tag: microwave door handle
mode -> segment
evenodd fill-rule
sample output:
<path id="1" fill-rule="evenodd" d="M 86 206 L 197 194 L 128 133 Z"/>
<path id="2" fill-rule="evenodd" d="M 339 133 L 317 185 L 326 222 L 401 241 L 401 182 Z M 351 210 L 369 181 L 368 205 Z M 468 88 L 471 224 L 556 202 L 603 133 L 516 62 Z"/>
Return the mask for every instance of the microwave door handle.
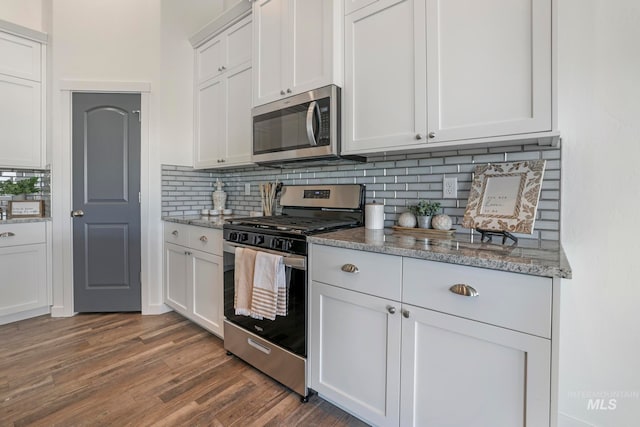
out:
<path id="1" fill-rule="evenodd" d="M 318 123 L 320 123 L 320 112 L 318 104 L 316 101 L 312 101 L 309 105 L 307 112 L 306 119 L 306 125 L 307 137 L 310 145 L 315 146 L 317 145 L 317 140 L 313 130 L 313 118 L 315 114 L 318 118 Z"/>

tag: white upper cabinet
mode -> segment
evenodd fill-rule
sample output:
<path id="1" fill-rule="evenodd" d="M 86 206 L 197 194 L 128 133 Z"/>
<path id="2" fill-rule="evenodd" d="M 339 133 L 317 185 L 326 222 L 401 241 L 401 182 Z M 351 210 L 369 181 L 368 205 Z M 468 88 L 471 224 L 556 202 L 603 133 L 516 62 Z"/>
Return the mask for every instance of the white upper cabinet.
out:
<path id="1" fill-rule="evenodd" d="M 494 140 L 517 140 L 550 137 L 553 128 L 552 77 L 551 0 L 347 0 L 345 22 L 345 80 L 343 93 L 345 98 L 343 150 L 344 154 L 363 154 L 397 150 L 434 149 L 488 142 Z"/>
<path id="2" fill-rule="evenodd" d="M 39 42 L 2 32 L 0 28 L 0 167 L 17 168 L 44 168 L 46 161 L 46 142 L 44 132 L 45 106 L 45 89 L 42 68 L 46 47 Z"/>
<path id="3" fill-rule="evenodd" d="M 247 16 L 196 49 L 195 54 L 195 97 L 194 168 L 213 168 L 246 165 L 251 163 L 251 61 L 252 35 L 251 17 Z"/>
<path id="4" fill-rule="evenodd" d="M 429 132 L 436 134 L 431 140 L 435 142 L 539 132 L 552 131 L 551 72 L 551 0 L 427 0 L 427 87 Z"/>
<path id="5" fill-rule="evenodd" d="M 254 30 L 253 35 L 253 102 L 254 106 L 263 104 L 289 96 L 333 83 L 340 86 L 342 82 L 341 62 L 342 30 L 342 9 L 340 0 L 258 0 L 253 5 Z"/>
<path id="6" fill-rule="evenodd" d="M 426 48 L 424 18 L 424 3 L 419 0 L 381 0 L 346 17 L 345 28 L 345 83 L 343 91 L 346 135 L 344 139 L 343 152 L 355 153 L 374 151 L 384 151 L 393 147 L 408 146 L 417 144 L 416 135 L 424 135 L 426 130 Z"/>

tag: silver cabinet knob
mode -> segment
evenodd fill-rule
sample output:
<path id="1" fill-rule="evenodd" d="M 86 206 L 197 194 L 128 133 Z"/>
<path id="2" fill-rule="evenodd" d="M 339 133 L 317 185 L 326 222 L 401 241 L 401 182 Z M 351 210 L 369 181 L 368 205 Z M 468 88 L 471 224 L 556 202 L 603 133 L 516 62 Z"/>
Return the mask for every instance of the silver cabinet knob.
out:
<path id="1" fill-rule="evenodd" d="M 349 264 L 344 264 L 341 268 L 341 270 L 348 273 L 352 273 L 356 274 L 360 272 L 359 271 L 358 267 L 353 264 L 347 263 Z"/>
<path id="2" fill-rule="evenodd" d="M 289 87 L 286 91 L 288 93 L 292 93 L 292 91 Z"/>
<path id="3" fill-rule="evenodd" d="M 71 212 L 71 217 L 83 217 L 84 215 L 84 214 L 83 210 L 75 210 Z"/>
<path id="4" fill-rule="evenodd" d="M 226 66 L 221 66 L 221 71 L 222 71 L 226 70 Z"/>
<path id="5" fill-rule="evenodd" d="M 419 134 L 416 134 L 415 139 L 417 140 L 421 140 L 423 138 L 421 134 L 417 133 Z"/>
<path id="6" fill-rule="evenodd" d="M 285 91 L 283 90 L 281 90 L 280 93 L 281 95 L 285 95 Z"/>
<path id="7" fill-rule="evenodd" d="M 428 135 L 429 138 L 432 139 L 436 137 L 436 136 L 435 132 L 430 132 Z"/>
<path id="8" fill-rule="evenodd" d="M 410 312 L 407 310 L 403 310 L 402 313 L 403 317 L 408 318 L 410 317 Z"/>
<path id="9" fill-rule="evenodd" d="M 208 240 L 207 236 L 204 235 L 200 237 L 199 240 L 204 243 L 207 243 L 208 241 Z"/>
<path id="10" fill-rule="evenodd" d="M 476 297 L 480 294 L 476 291 L 476 289 L 471 286 L 464 284 L 455 284 L 449 288 L 450 292 L 454 293 L 458 295 L 470 297 Z"/>
<path id="11" fill-rule="evenodd" d="M 171 233 L 172 235 L 177 237 L 179 233 L 178 230 L 175 230 Z"/>
<path id="12" fill-rule="evenodd" d="M 390 313 L 388 314 L 395 314 L 397 310 L 396 309 L 396 308 L 392 306 L 388 306 L 386 307 L 388 312 Z"/>
<path id="13" fill-rule="evenodd" d="M 15 233 L 11 232 L 2 232 L 4 233 L 0 233 L 0 238 L 13 237 L 15 236 Z"/>

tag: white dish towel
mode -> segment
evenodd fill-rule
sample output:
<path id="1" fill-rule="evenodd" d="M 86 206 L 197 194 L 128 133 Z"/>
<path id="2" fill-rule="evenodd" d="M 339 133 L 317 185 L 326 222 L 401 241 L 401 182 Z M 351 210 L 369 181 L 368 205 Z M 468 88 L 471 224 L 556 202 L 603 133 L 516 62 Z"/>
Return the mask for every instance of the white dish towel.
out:
<path id="1" fill-rule="evenodd" d="M 283 257 L 279 255 L 275 255 L 264 252 L 258 251 L 256 255 L 253 276 L 253 287 L 251 299 L 251 313 L 264 317 L 264 319 L 275 320 L 276 315 L 286 315 L 286 305 L 287 295 L 285 271 Z"/>
<path id="2" fill-rule="evenodd" d="M 256 317 L 251 311 L 251 304 L 255 262 L 257 251 L 246 248 L 235 248 L 235 254 L 234 277 L 234 302 L 235 314 L 240 315 Z"/>

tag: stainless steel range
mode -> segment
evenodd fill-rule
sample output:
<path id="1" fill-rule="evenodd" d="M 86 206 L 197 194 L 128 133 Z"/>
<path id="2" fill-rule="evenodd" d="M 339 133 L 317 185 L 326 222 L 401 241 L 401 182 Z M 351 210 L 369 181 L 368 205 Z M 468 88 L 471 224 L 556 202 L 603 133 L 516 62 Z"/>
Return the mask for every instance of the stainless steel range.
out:
<path id="1" fill-rule="evenodd" d="M 302 396 L 303 401 L 307 401 L 308 393 L 306 376 L 307 338 L 307 236 L 344 228 L 361 226 L 364 222 L 364 187 L 360 185 L 305 185 L 283 187 L 280 200 L 282 215 L 266 217 L 251 217 L 234 219 L 223 227 L 224 239 L 224 310 L 226 319 L 224 326 L 224 346 L 228 352 L 234 354 L 280 382 Z M 286 316 L 276 316 L 275 320 L 257 319 L 250 316 L 236 314 L 234 306 L 236 252 L 240 247 L 281 256 L 284 264 L 288 298 Z"/>

